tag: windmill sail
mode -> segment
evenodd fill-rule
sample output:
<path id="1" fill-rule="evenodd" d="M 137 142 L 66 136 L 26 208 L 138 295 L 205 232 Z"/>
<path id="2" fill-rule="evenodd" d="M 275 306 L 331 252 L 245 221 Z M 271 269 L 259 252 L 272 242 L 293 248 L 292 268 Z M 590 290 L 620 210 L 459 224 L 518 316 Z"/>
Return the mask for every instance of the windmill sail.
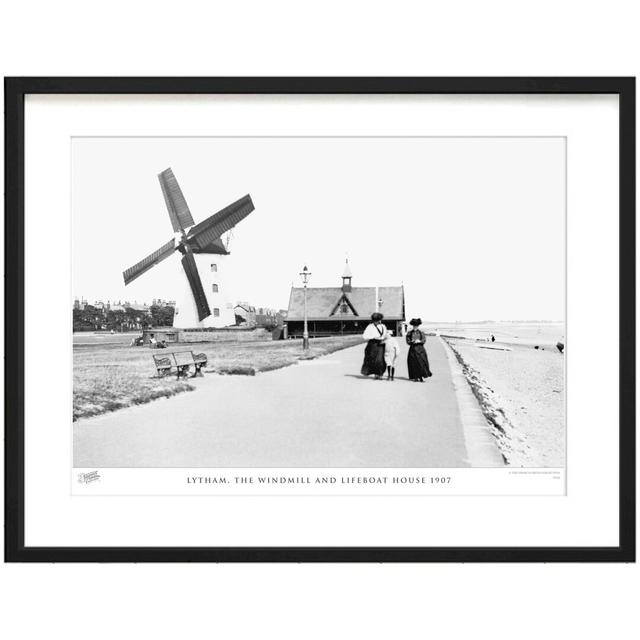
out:
<path id="1" fill-rule="evenodd" d="M 188 240 L 193 242 L 201 249 L 218 239 L 226 232 L 230 230 L 254 210 L 254 206 L 249 194 L 240 199 L 211 216 L 192 228 L 188 234 Z"/>
<path id="2" fill-rule="evenodd" d="M 175 249 L 175 240 L 171 238 L 171 240 L 138 263 L 123 272 L 124 281 L 126 285 L 171 255 Z"/>
<path id="3" fill-rule="evenodd" d="M 194 254 L 228 255 L 228 243 L 221 238 L 255 209 L 249 194 L 194 226 L 194 221 L 181 189 L 171 168 L 166 168 L 158 177 L 173 229 L 179 237 L 171 240 L 138 263 L 123 272 L 125 286 L 171 255 L 178 249 L 182 255 L 182 263 L 196 307 L 198 320 L 200 322 L 212 315 L 199 273 Z M 196 324 L 195 317 L 188 312 L 183 317 Z"/>
<path id="4" fill-rule="evenodd" d="M 190 245 L 194 253 L 200 253 L 222 255 L 228 255 L 229 251 L 222 238 L 218 238 L 201 248 L 195 243 Z"/>
<path id="5" fill-rule="evenodd" d="M 194 221 L 191 214 L 183 194 L 170 167 L 158 175 L 162 191 L 169 214 L 174 232 L 180 232 L 194 225 Z"/>
<path id="6" fill-rule="evenodd" d="M 196 262 L 192 252 L 189 250 L 182 256 L 182 264 L 188 279 L 195 301 L 199 319 L 200 322 L 212 314 L 211 313 L 202 284 L 197 268 Z"/>

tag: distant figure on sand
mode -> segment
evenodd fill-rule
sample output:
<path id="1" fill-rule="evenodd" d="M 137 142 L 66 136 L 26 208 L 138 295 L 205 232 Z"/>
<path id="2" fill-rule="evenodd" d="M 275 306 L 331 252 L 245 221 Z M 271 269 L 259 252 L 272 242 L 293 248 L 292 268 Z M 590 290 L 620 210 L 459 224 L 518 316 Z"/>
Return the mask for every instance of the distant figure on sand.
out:
<path id="1" fill-rule="evenodd" d="M 393 331 L 389 330 L 387 334 L 387 337 L 384 342 L 385 352 L 384 356 L 387 367 L 387 380 L 394 381 L 395 369 L 396 362 L 398 358 L 400 350 L 399 343 L 393 335 Z"/>
<path id="2" fill-rule="evenodd" d="M 362 375 L 367 376 L 374 374 L 377 379 L 381 379 L 386 368 L 385 357 L 385 350 L 384 341 L 387 335 L 387 329 L 382 323 L 383 315 L 377 312 L 372 314 L 370 323 L 365 330 L 363 334 L 363 339 L 368 342 L 365 350 L 364 361 L 361 370 Z"/>
<path id="3" fill-rule="evenodd" d="M 432 376 L 429 366 L 428 356 L 424 346 L 426 340 L 426 336 L 419 328 L 422 323 L 420 318 L 410 320 L 410 324 L 413 328 L 406 334 L 406 341 L 409 346 L 409 350 L 407 359 L 409 378 L 413 381 L 424 382 L 423 378 L 427 378 Z"/>
<path id="4" fill-rule="evenodd" d="M 562 342 L 558 341 L 556 345 L 557 348 L 560 353 L 563 353 L 564 349 L 564 345 Z"/>

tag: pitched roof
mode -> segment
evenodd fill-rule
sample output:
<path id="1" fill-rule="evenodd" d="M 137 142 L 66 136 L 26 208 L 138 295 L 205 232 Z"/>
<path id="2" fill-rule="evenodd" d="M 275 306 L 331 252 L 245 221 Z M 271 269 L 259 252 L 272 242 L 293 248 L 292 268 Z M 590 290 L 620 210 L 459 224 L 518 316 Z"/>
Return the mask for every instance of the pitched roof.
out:
<path id="1" fill-rule="evenodd" d="M 309 287 L 307 291 L 307 311 L 308 319 L 315 320 L 346 318 L 356 318 L 369 319 L 372 313 L 376 312 L 376 287 L 353 287 L 350 292 L 344 293 L 340 287 Z M 404 291 L 402 286 L 396 287 L 378 287 L 378 295 L 382 302 L 380 310 L 387 319 L 404 319 Z M 292 286 L 287 316 L 287 320 L 302 320 L 304 316 L 304 288 Z M 348 313 L 336 312 L 335 316 L 331 315 L 344 294 L 357 313 L 356 317 L 349 308 Z"/>

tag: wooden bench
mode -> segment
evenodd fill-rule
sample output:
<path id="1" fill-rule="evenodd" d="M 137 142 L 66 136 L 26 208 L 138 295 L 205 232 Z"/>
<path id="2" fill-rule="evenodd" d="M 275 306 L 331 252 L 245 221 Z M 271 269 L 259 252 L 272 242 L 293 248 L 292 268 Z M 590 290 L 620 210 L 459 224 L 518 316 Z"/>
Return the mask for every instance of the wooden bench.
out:
<path id="1" fill-rule="evenodd" d="M 159 376 L 166 376 L 175 371 L 178 380 L 182 377 L 194 377 L 198 375 L 203 375 L 201 369 L 206 365 L 208 360 L 206 354 L 202 353 L 194 353 L 191 351 L 181 351 L 177 352 L 164 352 L 160 355 L 152 355 L 157 372 Z M 193 373 L 189 376 L 189 371 L 193 366 Z"/>

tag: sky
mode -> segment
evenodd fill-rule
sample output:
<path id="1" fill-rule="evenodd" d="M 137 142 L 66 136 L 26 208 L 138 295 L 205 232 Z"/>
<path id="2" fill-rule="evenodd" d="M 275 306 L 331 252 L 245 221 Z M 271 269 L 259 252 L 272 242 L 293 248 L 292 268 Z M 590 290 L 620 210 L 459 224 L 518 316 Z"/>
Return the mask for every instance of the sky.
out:
<path id="1" fill-rule="evenodd" d="M 256 209 L 235 228 L 226 269 L 232 273 L 233 298 L 261 306 L 286 309 L 291 285 L 300 286 L 299 273 L 306 264 L 312 273 L 310 286 L 340 286 L 345 261 L 348 257 L 355 286 L 404 285 L 407 317 L 420 316 L 424 321 L 517 320 L 564 320 L 565 288 L 565 139 L 561 138 L 116 138 L 73 138 L 72 147 L 73 295 L 90 301 L 174 299 L 182 280 L 177 254 L 124 287 L 122 272 L 174 237 L 156 174 L 171 166 L 197 223 L 249 192 Z"/>

